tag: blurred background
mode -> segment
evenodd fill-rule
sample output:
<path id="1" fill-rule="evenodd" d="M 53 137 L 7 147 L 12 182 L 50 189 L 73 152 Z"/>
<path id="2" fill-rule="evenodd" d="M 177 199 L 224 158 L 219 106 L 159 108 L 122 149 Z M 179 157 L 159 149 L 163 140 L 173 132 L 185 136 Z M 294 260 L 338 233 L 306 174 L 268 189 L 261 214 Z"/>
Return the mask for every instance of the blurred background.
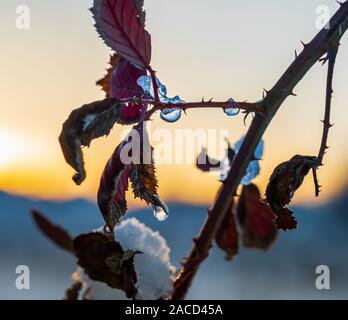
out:
<path id="1" fill-rule="evenodd" d="M 0 279 L 0 298 L 32 299 L 59 299 L 70 282 L 70 274 L 74 269 L 74 259 L 57 249 L 39 234 L 30 219 L 29 209 L 36 206 L 75 234 L 94 229 L 102 224 L 95 202 L 99 179 L 105 164 L 119 140 L 124 127 L 116 126 L 110 136 L 93 141 L 91 148 L 84 150 L 88 178 L 82 186 L 76 187 L 71 179 L 73 171 L 64 161 L 57 139 L 63 123 L 72 110 L 86 103 L 101 99 L 104 95 L 94 82 L 104 75 L 110 52 L 97 35 L 90 11 L 92 0 L 28 1 L 3 0 L 1 4 L 2 15 L 0 33 L 4 43 L 0 55 L 0 96 Z M 178 95 L 186 101 L 200 101 L 203 96 L 219 101 L 230 99 L 255 101 L 261 98 L 263 88 L 270 89 L 294 58 L 294 50 L 302 51 L 300 40 L 308 43 L 318 31 L 319 10 L 323 5 L 332 15 L 338 9 L 335 1 L 314 0 L 302 1 L 281 0 L 259 1 L 220 0 L 213 2 L 205 0 L 144 0 L 147 11 L 147 29 L 152 36 L 152 65 L 171 96 Z M 314 298 L 348 298 L 348 257 L 346 245 L 348 239 L 347 192 L 347 108 L 348 40 L 345 34 L 342 41 L 335 72 L 332 120 L 335 125 L 330 133 L 329 144 L 331 148 L 325 158 L 326 165 L 319 171 L 320 182 L 324 187 L 320 198 L 315 198 L 312 179 L 308 177 L 294 200 L 294 209 L 299 221 L 299 230 L 280 234 L 275 245 L 267 253 L 243 249 L 232 263 L 225 262 L 222 253 L 215 249 L 200 271 L 188 298 L 230 299 L 235 298 L 269 299 Z M 181 165 L 158 165 L 161 197 L 168 203 L 171 210 L 170 217 L 163 223 L 155 221 L 150 210 L 130 196 L 130 216 L 134 215 L 164 236 L 172 249 L 172 262 L 178 266 L 179 260 L 189 251 L 192 237 L 198 230 L 219 186 L 216 176 L 201 173 L 191 164 Z M 295 90 L 297 97 L 290 97 L 284 104 L 265 135 L 265 149 L 260 175 L 255 181 L 263 191 L 275 166 L 297 154 L 317 154 L 320 144 L 325 93 L 326 68 L 317 63 Z M 227 118 L 221 110 L 190 110 L 178 123 L 167 124 L 157 118 L 152 123 L 152 129 L 164 128 L 173 133 L 175 129 L 228 129 L 230 142 L 238 140 L 247 130 L 242 117 Z M 32 276 L 30 290 L 17 290 L 14 285 L 16 265 L 30 265 Z M 331 269 L 331 290 L 321 292 L 315 288 L 315 267 L 324 264 Z M 16 7 L 25 4 L 31 13 L 29 30 L 16 28 Z"/>

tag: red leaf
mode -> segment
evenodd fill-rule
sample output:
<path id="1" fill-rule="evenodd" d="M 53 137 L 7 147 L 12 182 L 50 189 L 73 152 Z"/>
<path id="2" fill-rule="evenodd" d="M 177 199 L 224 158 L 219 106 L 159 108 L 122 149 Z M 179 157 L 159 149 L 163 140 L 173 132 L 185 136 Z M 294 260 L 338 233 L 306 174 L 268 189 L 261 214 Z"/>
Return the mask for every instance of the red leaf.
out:
<path id="1" fill-rule="evenodd" d="M 148 68 L 151 60 L 151 37 L 144 27 L 144 22 L 145 18 L 143 8 L 143 1 L 135 0 L 94 0 L 93 8 L 91 10 L 95 18 L 97 30 L 102 38 L 109 47 L 118 52 L 126 59 L 137 67 L 144 69 Z"/>
<path id="2" fill-rule="evenodd" d="M 111 231 L 112 231 L 121 218 L 125 213 L 127 209 L 126 196 L 126 192 L 128 189 L 128 180 L 130 173 L 130 165 L 124 165 L 121 160 L 121 151 L 127 142 L 128 141 L 123 141 L 116 149 L 107 164 L 102 175 L 98 192 L 98 205 L 105 221 Z"/>
<path id="3" fill-rule="evenodd" d="M 242 237 L 244 246 L 248 247 L 262 249 L 267 249 L 274 241 L 277 234 L 277 230 L 275 222 L 276 217 L 268 205 L 261 200 L 260 192 L 256 185 L 252 184 L 244 187 L 237 205 L 237 214 L 241 225 L 243 229 Z"/>
<path id="4" fill-rule="evenodd" d="M 121 58 L 118 64 L 114 69 L 112 73 L 111 91 L 112 97 L 118 97 L 119 99 L 136 98 L 134 97 L 141 98 L 144 94 L 142 88 L 138 86 L 137 81 L 140 76 L 146 75 L 146 71 L 143 69 L 141 70 L 135 67 L 125 59 Z M 141 120 L 144 116 L 147 109 L 147 105 L 140 103 L 131 102 L 131 103 L 121 105 L 120 111 L 119 118 L 118 122 L 126 124 L 130 124 L 135 123 Z"/>
<path id="5" fill-rule="evenodd" d="M 35 223 L 42 233 L 58 246 L 70 252 L 74 252 L 73 245 L 73 239 L 68 232 L 63 229 L 59 226 L 52 223 L 42 214 L 38 210 L 34 209 L 32 211 L 32 216 Z"/>
<path id="6" fill-rule="evenodd" d="M 106 97 L 119 98 L 117 99 L 140 98 L 144 96 L 143 90 L 137 83 L 138 78 L 147 74 L 144 69 L 139 69 L 135 67 L 125 59 L 116 54 L 114 54 L 110 59 L 111 68 L 107 69 L 107 74 L 101 80 L 97 81 L 97 85 L 101 86 L 106 93 Z M 126 104 L 121 104 L 118 123 L 125 124 L 133 124 L 139 122 L 144 116 L 148 106 L 142 103 L 131 102 Z"/>
<path id="7" fill-rule="evenodd" d="M 231 260 L 238 252 L 239 240 L 239 236 L 236 225 L 234 213 L 233 214 L 234 201 L 233 201 L 217 231 L 215 238 L 216 243 L 220 248 L 226 252 L 226 259 Z"/>

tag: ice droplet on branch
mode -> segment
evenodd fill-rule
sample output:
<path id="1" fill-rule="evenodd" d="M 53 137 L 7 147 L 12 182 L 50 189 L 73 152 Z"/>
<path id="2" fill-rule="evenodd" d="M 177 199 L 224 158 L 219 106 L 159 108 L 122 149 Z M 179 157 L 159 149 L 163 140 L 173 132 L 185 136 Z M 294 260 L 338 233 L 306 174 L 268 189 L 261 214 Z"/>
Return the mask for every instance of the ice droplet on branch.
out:
<path id="1" fill-rule="evenodd" d="M 161 101 L 162 102 L 167 103 L 171 103 L 175 104 L 184 103 L 184 101 L 180 99 L 181 98 L 177 95 L 170 99 L 167 95 L 167 89 L 165 85 L 157 78 L 156 79 L 158 90 L 159 97 Z M 142 76 L 138 78 L 137 83 L 143 90 L 145 94 L 150 95 L 153 99 L 154 97 L 154 93 L 153 84 L 151 76 L 145 75 L 147 76 Z"/>
<path id="2" fill-rule="evenodd" d="M 181 118 L 181 114 L 182 110 L 179 108 L 168 108 L 170 109 L 165 109 L 161 112 L 160 117 L 164 121 L 172 123 L 177 121 Z"/>
<path id="3" fill-rule="evenodd" d="M 224 108 L 224 113 L 228 116 L 235 116 L 239 114 L 240 110 L 239 108 L 235 108 L 235 106 L 234 108 L 235 102 L 231 97 L 228 101 L 229 104 L 228 107 Z"/>

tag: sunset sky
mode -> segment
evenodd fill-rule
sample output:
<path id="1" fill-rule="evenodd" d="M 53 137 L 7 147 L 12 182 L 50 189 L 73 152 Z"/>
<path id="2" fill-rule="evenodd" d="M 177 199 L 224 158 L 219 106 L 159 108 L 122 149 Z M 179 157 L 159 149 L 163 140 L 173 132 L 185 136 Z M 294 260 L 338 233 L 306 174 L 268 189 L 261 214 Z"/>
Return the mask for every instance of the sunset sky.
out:
<path id="1" fill-rule="evenodd" d="M 93 141 L 90 149 L 84 150 L 88 177 L 82 186 L 76 187 L 70 178 L 74 172 L 64 161 L 57 139 L 63 123 L 72 110 L 84 104 L 103 98 L 103 94 L 94 82 L 104 75 L 110 51 L 96 34 L 89 9 L 93 0 L 20 0 L 2 0 L 0 28 L 2 43 L 0 54 L 0 98 L 0 190 L 43 198 L 63 199 L 86 196 L 94 201 L 102 169 L 119 140 L 119 134 L 125 127 L 116 126 L 110 136 Z M 333 14 L 337 8 L 335 1 L 314 0 L 300 1 L 286 0 L 250 1 L 232 0 L 144 0 L 147 11 L 147 29 L 152 35 L 152 64 L 162 82 L 166 83 L 170 96 L 178 95 L 186 101 L 200 101 L 203 96 L 222 102 L 230 98 L 253 101 L 261 98 L 263 88 L 270 89 L 294 58 L 294 50 L 302 51 L 300 40 L 309 42 L 318 31 L 316 25 L 318 5 L 327 5 Z M 267 181 L 275 166 L 297 154 L 316 155 L 320 145 L 327 68 L 318 63 L 295 90 L 298 97 L 291 97 L 284 104 L 265 135 L 265 152 L 261 166 L 261 176 L 255 181 L 264 189 Z M 332 121 L 335 125 L 330 134 L 329 143 L 331 147 L 325 160 L 326 166 L 319 170 L 320 183 L 324 186 L 320 202 L 325 200 L 343 188 L 347 183 L 348 89 L 348 36 L 344 35 L 336 66 Z M 164 199 L 206 204 L 211 202 L 219 185 L 216 176 L 201 173 L 191 165 L 162 165 L 157 168 L 161 195 Z M 166 128 L 172 131 L 176 128 L 228 129 L 230 142 L 236 142 L 246 131 L 242 116 L 227 118 L 221 110 L 189 110 L 181 120 L 174 124 L 163 123 L 157 115 L 152 123 L 153 129 Z M 31 26 L 29 30 L 17 30 L 15 7 L 24 4 L 30 8 Z M 314 198 L 312 178 L 308 177 L 301 191 L 296 194 L 296 202 L 312 203 Z"/>

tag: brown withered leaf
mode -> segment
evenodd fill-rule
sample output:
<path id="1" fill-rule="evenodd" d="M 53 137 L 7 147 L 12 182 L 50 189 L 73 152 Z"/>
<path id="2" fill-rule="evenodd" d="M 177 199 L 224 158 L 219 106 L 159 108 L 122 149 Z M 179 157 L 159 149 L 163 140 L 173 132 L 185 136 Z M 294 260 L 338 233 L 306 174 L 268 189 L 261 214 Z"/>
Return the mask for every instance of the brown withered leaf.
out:
<path id="1" fill-rule="evenodd" d="M 235 217 L 233 210 L 234 206 L 234 199 L 225 215 L 223 220 L 218 229 L 216 233 L 215 240 L 217 244 L 226 254 L 226 260 L 232 260 L 234 256 L 238 253 L 239 241 L 239 235 L 236 224 Z"/>
<path id="2" fill-rule="evenodd" d="M 112 288 L 124 290 L 128 298 L 135 298 L 137 293 L 136 283 L 137 279 L 136 273 L 134 269 L 134 255 L 141 253 L 138 251 L 127 251 L 125 252 L 119 244 L 105 235 L 100 233 L 89 233 L 78 236 L 74 241 L 74 247 L 76 256 L 78 259 L 78 263 L 84 270 L 87 275 L 93 280 L 103 282 Z"/>
<path id="3" fill-rule="evenodd" d="M 296 229 L 298 224 L 294 216 L 293 217 L 293 212 L 291 211 L 287 208 L 280 208 L 282 209 L 277 209 L 277 225 L 279 229 L 288 230 Z"/>
<path id="4" fill-rule="evenodd" d="M 250 248 L 267 249 L 275 241 L 277 234 L 277 228 L 275 222 L 276 217 L 268 205 L 262 201 L 260 192 L 257 186 L 251 183 L 250 185 L 244 186 L 236 207 L 236 211 L 242 230 L 242 239 L 245 246 Z"/>
<path id="5" fill-rule="evenodd" d="M 110 67 L 106 70 L 107 72 L 105 76 L 101 79 L 96 82 L 96 84 L 102 88 L 102 89 L 106 94 L 106 98 L 111 98 L 112 96 L 112 74 L 114 69 L 117 65 L 120 59 L 120 55 L 117 53 L 115 53 L 110 56 L 110 62 L 109 60 Z"/>
<path id="6" fill-rule="evenodd" d="M 285 207 L 290 203 L 296 191 L 302 184 L 305 177 L 309 172 L 312 169 L 317 165 L 317 157 L 309 156 L 295 155 L 293 158 L 277 166 L 271 176 L 266 191 L 266 199 L 274 213 L 277 215 L 277 222 L 278 228 L 286 230 L 296 228 L 297 224 L 296 219 L 292 216 L 292 212 Z"/>
<path id="7" fill-rule="evenodd" d="M 33 219 L 36 225 L 43 234 L 59 247 L 70 252 L 73 252 L 73 239 L 68 232 L 59 226 L 55 224 L 53 224 L 50 220 L 37 210 L 33 208 L 32 213 Z"/>
<path id="8" fill-rule="evenodd" d="M 76 173 L 73 177 L 74 182 L 79 185 L 86 179 L 86 172 L 84 166 L 83 154 L 81 148 L 83 146 L 89 147 L 92 140 L 108 134 L 111 130 L 118 119 L 119 111 L 119 100 L 115 98 L 109 98 L 101 101 L 97 101 L 83 106 L 80 108 L 73 111 L 63 125 L 62 131 L 59 137 L 59 141 L 66 161 L 72 168 L 76 170 Z"/>
<path id="9" fill-rule="evenodd" d="M 160 207 L 168 214 L 169 210 L 166 204 L 162 201 L 157 193 L 158 185 L 158 181 L 156 177 L 156 172 L 155 168 L 153 152 L 153 147 L 149 144 L 147 133 L 142 130 L 140 132 L 141 142 L 140 159 L 140 163 L 132 164 L 130 175 L 130 179 L 132 186 L 134 196 L 143 200 L 148 204 L 152 204 L 153 206 Z"/>

